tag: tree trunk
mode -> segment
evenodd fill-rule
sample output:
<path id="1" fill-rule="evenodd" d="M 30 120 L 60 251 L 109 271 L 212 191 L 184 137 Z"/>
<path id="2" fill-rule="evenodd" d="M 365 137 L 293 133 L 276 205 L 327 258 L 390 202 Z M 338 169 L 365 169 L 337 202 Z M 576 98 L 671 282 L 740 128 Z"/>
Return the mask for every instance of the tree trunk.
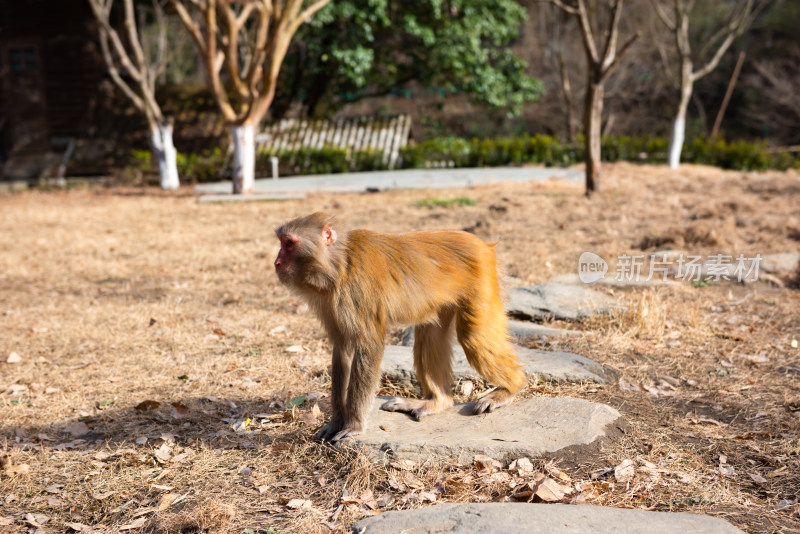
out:
<path id="1" fill-rule="evenodd" d="M 173 128 L 171 124 L 167 122 L 151 126 L 151 147 L 152 153 L 156 160 L 158 166 L 160 179 L 160 185 L 162 189 L 176 189 L 180 186 L 177 164 L 177 153 L 173 143 Z"/>
<path id="2" fill-rule="evenodd" d="M 230 126 L 233 142 L 233 194 L 247 194 L 252 192 L 254 188 L 255 160 L 255 126 L 252 124 L 244 124 Z"/>
<path id="3" fill-rule="evenodd" d="M 685 137 L 686 117 L 689 103 L 691 99 L 693 90 L 692 69 L 692 62 L 685 62 L 682 66 L 681 81 L 680 88 L 681 96 L 677 113 L 673 122 L 672 131 L 668 155 L 668 164 L 670 168 L 677 169 L 680 164 L 680 158 Z"/>
<path id="4" fill-rule="evenodd" d="M 590 81 L 586 90 L 584 126 L 585 136 L 586 193 L 587 196 L 600 191 L 601 143 L 601 133 L 604 89 L 603 84 Z"/>

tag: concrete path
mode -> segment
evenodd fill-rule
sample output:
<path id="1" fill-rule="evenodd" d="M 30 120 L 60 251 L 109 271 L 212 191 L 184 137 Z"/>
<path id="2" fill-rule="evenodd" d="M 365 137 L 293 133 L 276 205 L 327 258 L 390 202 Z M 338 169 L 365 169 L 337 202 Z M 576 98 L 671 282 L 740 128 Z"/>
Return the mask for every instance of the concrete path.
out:
<path id="1" fill-rule="evenodd" d="M 484 184 L 510 182 L 544 181 L 553 178 L 580 183 L 584 181 L 584 173 L 579 170 L 538 167 L 494 167 L 488 168 L 422 169 L 302 176 L 277 179 L 259 179 L 255 181 L 254 193 L 301 192 L 363 192 L 370 190 L 436 188 L 461 188 Z M 195 190 L 202 193 L 222 194 L 231 193 L 232 186 L 230 181 L 195 185 Z"/>
<path id="2" fill-rule="evenodd" d="M 429 460 L 434 456 L 455 458 L 462 462 L 471 462 L 475 454 L 484 454 L 500 461 L 509 461 L 522 457 L 533 458 L 556 452 L 568 447 L 588 445 L 607 435 L 607 429 L 622 416 L 618 411 L 608 406 L 574 398 L 559 398 L 539 397 L 516 401 L 488 414 L 472 415 L 472 403 L 456 405 L 445 411 L 415 421 L 406 413 L 380 411 L 380 406 L 392 397 L 377 397 L 372 407 L 366 432 L 343 441 L 344 445 L 365 449 L 368 455 L 379 461 L 392 461 L 396 459 Z"/>
<path id="3" fill-rule="evenodd" d="M 585 505 L 509 503 L 484 503 L 452 504 L 448 503 L 412 510 L 387 512 L 361 520 L 353 526 L 353 531 L 362 534 L 394 534 L 399 532 L 421 534 L 470 534 L 474 533 L 535 534 L 655 534 L 693 533 L 704 534 L 743 534 L 743 532 L 723 519 L 698 514 L 657 512 Z"/>

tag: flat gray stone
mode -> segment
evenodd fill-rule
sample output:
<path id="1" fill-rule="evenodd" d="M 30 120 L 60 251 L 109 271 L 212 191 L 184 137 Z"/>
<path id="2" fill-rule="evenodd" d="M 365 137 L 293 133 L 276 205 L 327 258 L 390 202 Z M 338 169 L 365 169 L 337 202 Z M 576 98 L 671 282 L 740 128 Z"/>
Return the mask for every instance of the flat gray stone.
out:
<path id="1" fill-rule="evenodd" d="M 793 272 L 797 269 L 800 262 L 800 253 L 779 253 L 777 254 L 770 254 L 763 257 L 760 267 L 763 271 L 770 273 L 780 273 Z"/>
<path id="2" fill-rule="evenodd" d="M 617 307 L 616 300 L 609 295 L 588 289 L 584 286 L 553 283 L 547 283 L 531 286 L 524 286 L 511 289 L 508 293 L 509 299 L 506 305 L 506 312 L 512 315 L 530 317 L 535 319 L 553 318 L 561 320 L 578 320 L 588 318 L 596 314 L 606 314 Z"/>
<path id="3" fill-rule="evenodd" d="M 603 384 L 616 380 L 616 372 L 580 355 L 567 352 L 551 352 L 515 346 L 515 352 L 520 362 L 528 375 L 550 381 L 564 381 L 573 382 L 590 381 Z M 416 376 L 413 364 L 413 348 L 409 346 L 386 346 L 381 369 L 382 377 L 411 386 L 416 383 Z M 463 378 L 480 376 L 470 365 L 463 350 L 460 345 L 453 345 L 453 371 L 455 380 Z"/>
<path id="4" fill-rule="evenodd" d="M 507 534 L 673 534 L 683 532 L 697 534 L 744 534 L 741 530 L 722 519 L 700 514 L 649 511 L 584 505 L 511 503 L 478 503 L 456 504 L 447 503 L 412 510 L 391 511 L 360 520 L 353 527 L 353 531 L 362 534 L 393 534 L 401 532 L 411 534 L 471 534 L 477 532 L 495 532 Z"/>
<path id="5" fill-rule="evenodd" d="M 612 275 L 587 284 L 581 281 L 577 273 L 554 276 L 548 280 L 548 284 L 554 283 L 559 284 L 572 285 L 610 287 L 617 289 L 629 289 L 659 287 L 681 287 L 681 283 L 674 280 L 658 278 L 657 276 L 650 280 L 646 280 L 646 275 L 639 279 L 628 280 L 624 278 L 618 279 Z"/>
<path id="6" fill-rule="evenodd" d="M 244 202 L 261 202 L 274 201 L 301 200 L 305 199 L 307 195 L 300 193 L 285 193 L 280 192 L 276 193 L 265 193 L 239 194 L 235 195 L 231 193 L 227 194 L 208 194 L 198 197 L 197 203 L 221 203 Z"/>
<path id="7" fill-rule="evenodd" d="M 509 320 L 508 325 L 509 331 L 512 336 L 517 342 L 536 337 L 580 337 L 586 333 L 578 330 L 568 330 L 544 326 L 540 324 L 525 321 Z"/>
<path id="8" fill-rule="evenodd" d="M 508 320 L 508 327 L 509 333 L 514 341 L 518 343 L 530 338 L 567 337 L 579 337 L 586 333 L 578 330 L 567 330 L 549 327 L 539 324 L 526 321 Z M 414 328 L 410 326 L 405 333 L 401 342 L 402 346 L 413 346 L 414 340 Z"/>
<path id="9" fill-rule="evenodd" d="M 473 403 L 458 404 L 442 412 L 428 416 L 417 422 L 407 414 L 380 410 L 380 406 L 391 397 L 378 397 L 373 404 L 366 433 L 344 440 L 345 445 L 366 450 L 367 454 L 378 460 L 410 459 L 420 461 L 436 456 L 454 458 L 462 462 L 471 462 L 475 454 L 485 454 L 503 462 L 522 457 L 539 457 L 573 446 L 587 445 L 607 435 L 607 428 L 621 417 L 618 411 L 608 406 L 574 398 L 559 398 L 539 397 L 513 402 L 491 413 L 479 415 L 472 415 Z"/>

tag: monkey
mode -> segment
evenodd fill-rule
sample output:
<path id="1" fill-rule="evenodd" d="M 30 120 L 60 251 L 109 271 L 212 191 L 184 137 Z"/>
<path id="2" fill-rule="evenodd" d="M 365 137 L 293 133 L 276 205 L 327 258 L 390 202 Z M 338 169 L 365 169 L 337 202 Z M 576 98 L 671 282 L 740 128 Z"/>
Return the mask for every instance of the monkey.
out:
<path id="1" fill-rule="evenodd" d="M 305 299 L 322 323 L 332 344 L 331 418 L 313 438 L 317 441 L 334 442 L 365 432 L 366 418 L 378 386 L 387 328 L 397 325 L 415 325 L 414 366 L 423 395 L 423 399 L 391 398 L 380 409 L 407 413 L 417 420 L 452 406 L 452 346 L 453 330 L 472 367 L 495 388 L 476 401 L 473 414 L 490 412 L 507 403 L 525 385 L 526 377 L 510 343 L 505 312 L 500 295 L 494 246 L 467 232 L 443 230 L 388 234 L 362 230 L 339 232 L 335 218 L 320 211 L 284 223 L 275 230 L 281 247 L 273 266 L 280 281 Z"/>

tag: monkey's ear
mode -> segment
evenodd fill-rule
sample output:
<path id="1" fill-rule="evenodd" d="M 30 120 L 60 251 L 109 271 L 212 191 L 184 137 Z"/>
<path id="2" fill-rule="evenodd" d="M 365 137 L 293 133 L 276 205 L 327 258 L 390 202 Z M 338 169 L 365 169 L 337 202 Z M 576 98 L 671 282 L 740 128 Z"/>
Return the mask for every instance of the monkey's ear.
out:
<path id="1" fill-rule="evenodd" d="M 328 222 L 322 227 L 321 235 L 326 245 L 331 245 L 336 241 L 337 235 L 336 231 L 333 227 L 333 222 Z"/>

